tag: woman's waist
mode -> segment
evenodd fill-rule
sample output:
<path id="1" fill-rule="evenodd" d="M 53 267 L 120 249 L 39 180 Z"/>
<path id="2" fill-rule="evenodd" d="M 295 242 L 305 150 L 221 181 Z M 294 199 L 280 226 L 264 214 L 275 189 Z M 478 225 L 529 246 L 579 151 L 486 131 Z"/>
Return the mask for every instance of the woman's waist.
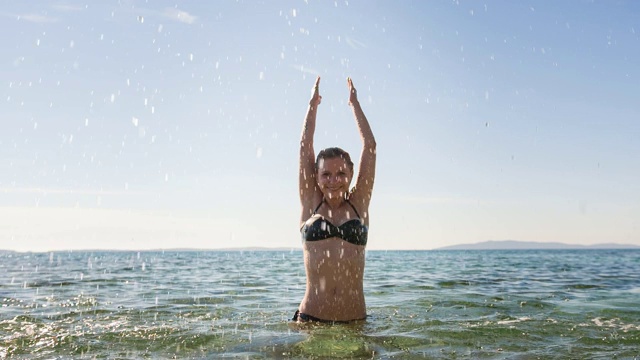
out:
<path id="1" fill-rule="evenodd" d="M 300 305 L 299 309 L 302 313 L 326 320 L 335 321 L 348 321 L 358 319 L 362 319 L 366 317 L 366 306 L 364 297 L 362 293 L 358 294 L 352 294 L 348 296 L 318 296 L 313 293 L 307 293 Z"/>
<path id="2" fill-rule="evenodd" d="M 331 314 L 335 312 L 340 312 L 344 309 L 351 309 L 349 313 L 356 311 L 364 311 L 364 306 L 365 300 L 363 286 L 362 276 L 307 276 L 307 285 L 303 303 L 306 303 L 314 311 L 310 314 L 322 318 L 322 314 L 316 314 L 321 310 L 325 313 Z M 299 309 L 304 312 L 303 308 Z"/>
<path id="3" fill-rule="evenodd" d="M 361 290 L 363 286 L 364 268 L 364 261 L 334 261 L 326 260 L 317 262 L 310 260 L 306 262 L 306 274 L 308 287 L 316 288 L 316 291 L 330 292 L 338 294 L 353 289 L 357 289 Z"/>
<path id="4" fill-rule="evenodd" d="M 306 290 L 309 296 L 327 301 L 332 301 L 337 302 L 344 301 L 348 301 L 356 297 L 363 297 L 363 280 L 359 277 L 351 278 L 340 278 L 334 279 L 322 277 L 308 277 L 308 280 Z"/>

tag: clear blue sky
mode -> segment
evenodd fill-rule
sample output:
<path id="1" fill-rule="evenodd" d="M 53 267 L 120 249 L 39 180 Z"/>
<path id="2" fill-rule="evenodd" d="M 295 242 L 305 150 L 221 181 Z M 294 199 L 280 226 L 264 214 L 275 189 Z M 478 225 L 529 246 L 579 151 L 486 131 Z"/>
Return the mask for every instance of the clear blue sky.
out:
<path id="1" fill-rule="evenodd" d="M 577 244 L 612 242 L 640 245 L 640 5 L 634 1 L 264 1 L 167 2 L 125 1 L 75 2 L 75 1 L 4 2 L 0 11 L 0 177 L 0 248 L 17 250 L 195 248 L 250 246 L 300 247 L 297 159 L 301 126 L 315 76 L 323 77 L 315 149 L 339 145 L 357 156 L 361 143 L 347 101 L 346 76 L 352 77 L 378 142 L 377 180 L 371 210 L 369 249 L 423 249 L 488 240 L 558 241 Z"/>

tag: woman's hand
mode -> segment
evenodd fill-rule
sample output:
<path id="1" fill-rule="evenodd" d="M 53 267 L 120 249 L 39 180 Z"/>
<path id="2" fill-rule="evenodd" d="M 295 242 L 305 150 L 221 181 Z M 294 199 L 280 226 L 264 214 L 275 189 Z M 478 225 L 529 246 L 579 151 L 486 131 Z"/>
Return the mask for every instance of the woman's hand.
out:
<path id="1" fill-rule="evenodd" d="M 317 107 L 321 102 L 322 97 L 320 96 L 319 91 L 320 76 L 318 76 L 315 82 L 314 87 L 312 91 L 312 96 L 310 101 L 310 105 L 313 107 Z"/>
<path id="2" fill-rule="evenodd" d="M 349 105 L 353 104 L 354 103 L 358 103 L 357 94 L 357 92 L 350 77 L 348 77 L 347 80 L 347 82 L 349 90 Z"/>

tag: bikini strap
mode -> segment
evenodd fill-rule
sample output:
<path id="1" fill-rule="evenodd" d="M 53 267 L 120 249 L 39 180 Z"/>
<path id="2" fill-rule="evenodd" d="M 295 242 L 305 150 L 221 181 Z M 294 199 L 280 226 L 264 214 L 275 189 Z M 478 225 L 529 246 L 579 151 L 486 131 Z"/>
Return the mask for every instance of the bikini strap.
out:
<path id="1" fill-rule="evenodd" d="M 362 219 L 355 207 L 347 198 L 347 202 L 352 208 L 359 219 Z M 324 198 L 316 208 L 313 213 L 314 216 L 325 201 Z"/>
<path id="2" fill-rule="evenodd" d="M 324 202 L 324 199 L 323 199 L 313 212 L 313 215 L 315 215 Z"/>
<path id="3" fill-rule="evenodd" d="M 359 218 L 361 219 L 361 217 L 356 209 L 352 203 L 347 199 L 348 200 L 346 200 L 349 205 L 351 206 L 358 217 Z"/>

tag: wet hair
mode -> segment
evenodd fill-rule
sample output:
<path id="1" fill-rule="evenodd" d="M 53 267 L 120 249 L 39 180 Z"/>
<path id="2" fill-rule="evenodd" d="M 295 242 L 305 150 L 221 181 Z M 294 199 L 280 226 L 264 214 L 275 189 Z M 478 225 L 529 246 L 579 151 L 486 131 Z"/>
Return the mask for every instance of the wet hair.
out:
<path id="1" fill-rule="evenodd" d="M 319 167 L 320 161 L 326 159 L 341 158 L 345 161 L 348 168 L 353 174 L 353 169 L 354 165 L 350 157 L 349 153 L 342 149 L 338 147 L 332 147 L 321 150 L 318 154 L 316 160 L 315 167 L 317 171 Z"/>

